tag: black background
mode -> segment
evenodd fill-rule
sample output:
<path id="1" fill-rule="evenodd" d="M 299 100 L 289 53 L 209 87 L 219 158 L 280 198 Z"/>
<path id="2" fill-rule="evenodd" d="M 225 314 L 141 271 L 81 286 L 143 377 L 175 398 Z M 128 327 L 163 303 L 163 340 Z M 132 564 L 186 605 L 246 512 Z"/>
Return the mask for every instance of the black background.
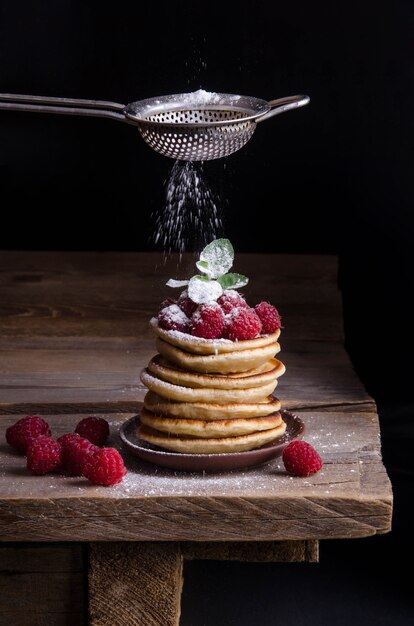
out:
<path id="1" fill-rule="evenodd" d="M 347 346 L 360 375 L 380 406 L 385 461 L 392 477 L 396 498 L 395 530 L 390 536 L 355 542 L 325 544 L 319 566 L 188 564 L 182 624 L 273 624 L 282 617 L 286 623 L 377 624 L 410 623 L 404 582 L 398 575 L 400 549 L 409 558 L 406 541 L 410 536 L 410 488 L 412 476 L 412 309 L 412 241 L 414 236 L 412 166 L 413 53 L 412 38 L 414 10 L 410 1 L 380 2 L 228 2 L 119 3 L 61 0 L 57 2 L 0 2 L 0 91 L 111 100 L 125 103 L 153 96 L 199 89 L 245 94 L 270 99 L 301 92 L 311 95 L 311 102 L 306 108 L 264 122 L 244 149 L 229 158 L 205 164 L 205 175 L 222 200 L 227 234 L 238 251 L 333 253 L 340 257 L 340 284 L 343 290 Z M 31 249 L 147 250 L 153 226 L 149 215 L 163 204 L 163 185 L 172 163 L 149 149 L 131 126 L 106 120 L 0 112 L 0 175 L 2 206 L 1 249 Z"/>

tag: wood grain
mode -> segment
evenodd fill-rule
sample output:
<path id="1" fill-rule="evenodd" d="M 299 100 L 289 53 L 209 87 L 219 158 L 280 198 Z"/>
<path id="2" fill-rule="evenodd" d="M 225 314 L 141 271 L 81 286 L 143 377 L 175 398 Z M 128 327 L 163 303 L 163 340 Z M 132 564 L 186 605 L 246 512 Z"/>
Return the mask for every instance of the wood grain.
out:
<path id="1" fill-rule="evenodd" d="M 0 624 L 18 626 L 82 626 L 86 612 L 86 591 L 84 587 L 84 574 L 83 549 L 81 545 L 61 544 L 57 545 L 33 544 L 2 544 L 0 548 Z"/>
<path id="2" fill-rule="evenodd" d="M 85 546 L 81 544 L 8 543 L 0 546 L 0 624 L 11 624 L 15 626 L 82 626 L 86 621 L 86 587 L 82 584 L 88 569 L 84 556 Z M 155 612 L 159 617 L 159 624 L 165 626 L 165 612 L 160 605 L 155 593 L 170 594 L 167 606 L 171 608 L 170 614 L 174 619 L 179 610 L 180 580 L 180 559 L 176 544 L 129 544 L 131 550 L 125 548 L 125 544 L 116 544 L 116 549 L 106 543 L 92 544 L 89 557 L 89 573 L 91 589 L 90 611 L 97 624 L 105 623 L 100 616 L 104 615 L 111 626 L 117 622 L 112 621 L 114 608 L 123 619 L 122 626 L 137 623 L 137 615 L 145 615 L 144 624 L 150 624 Z M 318 558 L 318 541 L 291 541 L 287 542 L 212 542 L 208 543 L 186 542 L 180 544 L 179 549 L 184 559 L 198 559 L 233 560 L 255 562 L 316 562 Z M 106 564 L 113 571 L 114 552 L 118 563 L 116 585 L 108 584 Z M 124 570 L 118 579 L 120 558 L 130 568 Z M 124 597 L 119 598 L 121 586 L 129 591 L 124 595 L 129 599 L 126 605 Z M 161 577 L 166 588 L 160 589 Z M 175 589 L 175 595 L 171 597 L 171 589 Z M 132 594 L 128 589 L 133 584 Z M 158 578 L 153 580 L 154 572 Z M 162 566 L 160 568 L 160 550 Z"/>
<path id="3" fill-rule="evenodd" d="M 266 542 L 181 542 L 181 549 L 184 559 L 191 560 L 218 560 L 252 562 L 318 562 L 318 541 L 312 540 L 310 541 L 290 541 Z"/>
<path id="4" fill-rule="evenodd" d="M 25 253 L 6 251 L 0 253 L 0 290 L 2 297 L 0 304 L 1 336 L 60 336 L 143 337 L 147 332 L 147 322 L 157 309 L 159 302 L 172 293 L 165 285 L 166 280 L 171 277 L 187 277 L 194 273 L 195 255 L 183 255 L 180 263 L 178 255 L 166 258 L 160 253 L 99 253 L 47 252 Z M 324 256 L 239 254 L 234 269 L 252 278 L 245 291 L 249 300 L 254 304 L 266 298 L 279 306 L 283 317 L 286 335 L 296 339 L 312 339 L 342 342 L 343 338 L 340 295 L 337 289 L 337 261 L 335 257 Z"/>
<path id="5" fill-rule="evenodd" d="M 101 541 L 90 548 L 90 613 L 92 626 L 115 625 L 165 626 L 178 623 L 183 554 L 188 558 L 318 561 L 318 539 L 360 537 L 390 531 L 393 493 L 381 459 L 378 421 L 374 403 L 359 381 L 344 350 L 340 291 L 337 287 L 337 261 L 335 257 L 298 255 L 238 255 L 235 269 L 251 278 L 246 294 L 251 304 L 266 299 L 277 305 L 283 317 L 282 354 L 287 370 L 277 390 L 285 407 L 300 412 L 306 423 L 306 439 L 318 448 L 324 460 L 324 470 L 307 480 L 288 477 L 278 458 L 264 467 L 221 475 L 187 475 L 150 466 L 125 453 L 128 474 L 120 485 L 110 488 L 92 486 L 85 479 L 51 475 L 37 478 L 26 473 L 23 457 L 14 454 L 1 438 L 1 433 L 23 413 L 45 413 L 55 436 L 71 430 L 85 413 L 105 415 L 111 424 L 111 445 L 119 447 L 119 425 L 139 409 L 145 391 L 137 375 L 156 350 L 147 324 L 161 300 L 172 294 L 164 284 L 169 277 L 181 278 L 193 273 L 194 255 L 164 258 L 162 254 L 110 253 L 0 252 L 0 264 L 0 541 Z M 0 546 L 0 623 L 25 626 L 82 625 L 84 612 L 83 563 L 80 544 L 26 544 Z M 14 584 L 17 579 L 26 596 L 21 605 Z"/>
<path id="6" fill-rule="evenodd" d="M 147 390 L 139 380 L 139 373 L 156 351 L 152 334 L 148 340 L 127 338 L 70 338 L 0 339 L 0 365 L 2 375 L 0 385 L 0 409 L 1 413 L 32 411 L 44 414 L 60 412 L 137 411 Z M 282 333 L 280 357 L 287 367 L 287 374 L 280 379 L 277 394 L 283 401 L 283 406 L 291 410 L 309 407 L 332 407 L 342 405 L 358 405 L 372 402 L 352 368 L 349 358 L 341 344 L 318 341 L 285 340 Z"/>
<path id="7" fill-rule="evenodd" d="M 194 263 L 194 255 L 164 258 L 161 254 L 79 253 L 32 253 L 2 252 L 1 257 L 0 287 L 3 296 L 0 305 L 1 334 L 0 339 L 0 411 L 16 413 L 26 411 L 44 412 L 136 411 L 146 391 L 139 379 L 139 373 L 154 353 L 154 338 L 147 323 L 161 301 L 171 290 L 164 286 L 167 277 L 186 275 Z M 340 294 L 337 288 L 337 262 L 335 257 L 292 255 L 238 255 L 237 264 L 252 278 L 246 291 L 252 303 L 265 298 L 277 303 L 283 315 L 282 357 L 289 369 L 279 388 L 286 408 L 327 407 L 365 403 L 371 401 L 354 372 L 342 345 L 343 341 Z"/>
<path id="8" fill-rule="evenodd" d="M 5 541 L 61 540 L 95 541 L 104 539 L 110 541 L 255 541 L 298 540 L 366 536 L 389 531 L 391 522 L 392 497 L 390 484 L 381 461 L 376 413 L 311 411 L 303 415 L 307 430 L 306 439 L 317 447 L 326 463 L 322 471 L 306 480 L 287 476 L 279 458 L 263 467 L 221 475 L 202 475 L 173 472 L 146 464 L 128 454 L 124 454 L 129 472 L 121 484 L 110 488 L 89 485 L 85 479 L 51 475 L 39 477 L 27 475 L 23 459 L 3 444 L 0 457 L 0 537 Z M 55 437 L 74 429 L 80 415 L 48 416 Z M 111 430 L 109 445 L 120 446 L 118 431 L 120 424 L 131 415 L 108 414 Z M 15 416 L 2 416 L 0 430 L 15 420 Z"/>
<path id="9" fill-rule="evenodd" d="M 91 626 L 179 626 L 180 604 L 183 580 L 183 561 L 179 544 L 167 543 L 91 543 L 90 548 L 89 589 L 89 613 Z"/>

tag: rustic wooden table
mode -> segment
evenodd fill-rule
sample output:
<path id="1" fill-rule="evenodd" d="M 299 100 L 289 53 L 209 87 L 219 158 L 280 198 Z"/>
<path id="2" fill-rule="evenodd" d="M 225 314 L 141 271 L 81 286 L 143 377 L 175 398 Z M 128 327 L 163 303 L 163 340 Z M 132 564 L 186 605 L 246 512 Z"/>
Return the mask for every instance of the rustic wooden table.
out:
<path id="1" fill-rule="evenodd" d="M 375 405 L 356 376 L 343 346 L 341 300 L 337 285 L 337 263 L 334 257 L 295 255 L 238 255 L 236 269 L 252 279 L 246 293 L 252 303 L 266 298 L 280 307 L 284 323 L 281 357 L 288 369 L 277 390 L 284 407 L 301 414 L 307 426 L 306 439 L 317 447 L 324 459 L 323 471 L 307 479 L 287 477 L 279 459 L 260 468 L 221 475 L 188 475 L 156 468 L 124 454 L 129 473 L 121 484 L 111 488 L 90 485 L 84 479 L 52 475 L 37 478 L 26 473 L 23 458 L 14 454 L 4 441 L 0 445 L 0 571 L 0 624 L 85 624 L 87 602 L 92 626 L 169 626 L 179 621 L 183 558 L 267 561 L 317 561 L 320 539 L 362 537 L 391 530 L 392 490 L 381 460 L 379 428 Z M 123 421 L 138 411 L 145 391 L 138 374 L 155 350 L 147 322 L 167 293 L 166 278 L 190 273 L 194 259 L 191 255 L 164 260 L 162 255 L 137 253 L 32 253 L 1 252 L 0 408 L 1 433 L 22 414 L 35 413 L 46 416 L 56 436 L 73 429 L 83 413 L 104 415 L 111 424 L 111 445 L 119 447 L 118 428 Z M 89 574 L 87 599 L 85 572 Z"/>

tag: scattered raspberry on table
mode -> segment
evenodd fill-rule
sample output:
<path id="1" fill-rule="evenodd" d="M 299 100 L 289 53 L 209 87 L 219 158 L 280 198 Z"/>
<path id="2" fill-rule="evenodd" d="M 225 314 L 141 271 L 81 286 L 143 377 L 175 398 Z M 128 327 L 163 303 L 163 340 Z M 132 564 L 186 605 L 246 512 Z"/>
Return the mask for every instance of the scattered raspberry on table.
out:
<path id="1" fill-rule="evenodd" d="M 20 419 L 6 430 L 6 440 L 11 446 L 23 454 L 27 452 L 28 445 L 31 440 L 43 435 L 52 435 L 48 424 L 42 417 L 36 416 L 27 416 Z"/>
<path id="2" fill-rule="evenodd" d="M 88 456 L 83 466 L 83 475 L 94 484 L 108 486 L 120 483 L 127 472 L 122 457 L 116 449 L 112 448 L 100 448 Z"/>
<path id="3" fill-rule="evenodd" d="M 300 476 L 304 477 L 312 475 L 319 471 L 323 466 L 322 460 L 317 451 L 308 443 L 304 441 L 296 440 L 290 443 L 283 451 L 283 462 L 288 473 L 294 476 Z"/>
<path id="4" fill-rule="evenodd" d="M 43 475 L 61 468 L 62 462 L 62 444 L 46 435 L 40 435 L 40 436 L 30 441 L 27 450 L 27 469 L 37 475 Z"/>
<path id="5" fill-rule="evenodd" d="M 109 424 L 105 419 L 91 416 L 83 419 L 79 422 L 75 429 L 75 433 L 78 433 L 82 437 L 86 438 L 92 443 L 98 446 L 104 445 L 109 435 Z"/>
<path id="6" fill-rule="evenodd" d="M 80 436 L 78 433 L 68 433 L 58 438 L 58 440 L 62 445 L 63 451 L 62 458 L 63 460 L 62 465 L 64 470 L 72 476 L 78 476 L 82 475 L 83 465 L 89 455 L 99 449 L 98 447 L 85 438 Z"/>
<path id="7" fill-rule="evenodd" d="M 101 445 L 105 442 L 109 434 L 109 424 L 105 419 L 91 416 L 80 421 L 76 428 L 76 432 L 65 433 L 57 441 L 49 436 L 51 432 L 48 423 L 39 416 L 27 416 L 6 429 L 6 438 L 8 443 L 20 452 L 26 453 L 26 464 L 29 471 L 36 475 L 43 475 L 54 471 L 66 472 L 73 476 L 83 475 L 95 484 L 108 486 L 120 483 L 127 472 L 122 457 L 118 451 L 113 448 L 101 448 L 91 441 L 96 441 Z M 85 438 L 78 433 L 85 433 Z"/>

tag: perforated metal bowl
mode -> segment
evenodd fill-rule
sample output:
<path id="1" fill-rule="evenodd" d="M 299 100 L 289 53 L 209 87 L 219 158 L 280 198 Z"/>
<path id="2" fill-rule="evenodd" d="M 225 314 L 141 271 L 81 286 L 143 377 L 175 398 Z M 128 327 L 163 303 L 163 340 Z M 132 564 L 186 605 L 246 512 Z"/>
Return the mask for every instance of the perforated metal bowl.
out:
<path id="1" fill-rule="evenodd" d="M 243 147 L 252 136 L 258 122 L 283 112 L 306 104 L 310 99 L 306 96 L 295 96 L 269 102 L 255 98 L 228 94 L 207 94 L 201 91 L 190 94 L 178 94 L 145 100 L 128 105 L 125 110 L 126 117 L 135 122 L 143 138 L 154 150 L 171 158 L 192 161 L 212 160 L 230 155 Z"/>
<path id="2" fill-rule="evenodd" d="M 257 123 L 284 112 L 306 105 L 309 101 L 309 96 L 298 95 L 267 101 L 247 96 L 206 92 L 201 90 L 192 93 L 168 95 L 135 102 L 125 105 L 113 102 L 7 94 L 0 94 L 0 109 L 105 117 L 135 125 L 146 143 L 157 152 L 174 159 L 193 161 L 211 160 L 227 156 L 237 151 L 244 146 L 254 133 Z"/>

